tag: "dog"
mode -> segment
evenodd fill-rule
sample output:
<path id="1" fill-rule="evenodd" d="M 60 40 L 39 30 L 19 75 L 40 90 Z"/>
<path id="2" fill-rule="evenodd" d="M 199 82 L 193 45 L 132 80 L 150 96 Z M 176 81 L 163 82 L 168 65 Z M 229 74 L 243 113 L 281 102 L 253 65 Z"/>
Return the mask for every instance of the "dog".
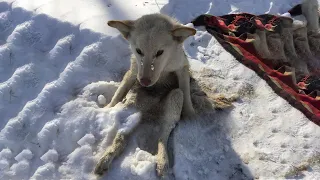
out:
<path id="1" fill-rule="evenodd" d="M 195 115 L 195 111 L 192 105 L 190 93 L 190 83 L 189 62 L 183 50 L 183 41 L 196 33 L 195 29 L 184 26 L 174 19 L 162 14 L 150 14 L 145 15 L 134 21 L 130 20 L 118 21 L 109 21 L 108 25 L 119 30 L 122 35 L 129 42 L 132 53 L 130 69 L 126 73 L 111 101 L 105 108 L 113 107 L 125 98 L 124 106 L 129 107 L 133 107 L 142 112 L 142 121 L 148 121 L 152 115 L 162 113 L 160 118 L 162 131 L 158 142 L 157 165 L 157 174 L 161 176 L 165 175 L 168 168 L 167 141 L 171 131 L 180 118 L 181 114 L 185 117 L 191 117 Z M 115 138 L 112 145 L 107 149 L 102 158 L 98 162 L 94 171 L 97 174 L 102 175 L 108 169 L 111 162 L 123 150 L 127 140 L 127 135 L 118 133 Z"/>
<path id="2" fill-rule="evenodd" d="M 168 16 L 161 14 L 151 14 L 143 16 L 136 20 L 113 21 L 109 21 L 108 25 L 118 30 L 129 43 L 132 52 L 130 69 L 126 73 L 111 101 L 105 108 L 110 108 L 120 104 L 123 108 L 133 108 L 141 113 L 140 131 L 144 137 L 150 136 L 146 131 L 156 131 L 157 137 L 157 141 L 151 141 L 140 145 L 153 144 L 157 150 L 153 150 L 157 157 L 156 164 L 156 172 L 158 176 L 163 177 L 168 175 L 168 163 L 167 144 L 169 136 L 178 121 L 182 118 L 188 118 L 195 117 L 196 112 L 194 107 L 192 101 L 198 102 L 198 108 L 208 107 L 212 108 L 211 103 L 200 99 L 195 100 L 191 99 L 191 88 L 190 90 L 191 75 L 189 69 L 189 62 L 183 48 L 183 42 L 189 37 L 195 35 L 196 30 L 181 24 L 176 20 Z M 118 132 L 113 140 L 112 145 L 108 147 L 102 157 L 98 162 L 94 170 L 94 174 L 101 175 L 107 171 L 113 159 L 120 155 L 128 142 L 129 134 Z M 220 107 L 229 104 L 221 95 L 218 99 Z"/>

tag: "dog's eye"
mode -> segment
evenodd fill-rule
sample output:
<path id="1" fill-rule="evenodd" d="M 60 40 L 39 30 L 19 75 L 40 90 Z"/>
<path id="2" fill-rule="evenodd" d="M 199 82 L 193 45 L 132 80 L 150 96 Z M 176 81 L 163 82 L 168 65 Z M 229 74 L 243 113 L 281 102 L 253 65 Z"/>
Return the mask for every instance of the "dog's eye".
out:
<path id="1" fill-rule="evenodd" d="M 143 56 L 143 54 L 141 50 L 137 48 L 136 51 L 138 54 Z"/>
<path id="2" fill-rule="evenodd" d="M 159 50 L 156 54 L 156 57 L 158 57 L 162 55 L 164 51 L 163 50 Z"/>

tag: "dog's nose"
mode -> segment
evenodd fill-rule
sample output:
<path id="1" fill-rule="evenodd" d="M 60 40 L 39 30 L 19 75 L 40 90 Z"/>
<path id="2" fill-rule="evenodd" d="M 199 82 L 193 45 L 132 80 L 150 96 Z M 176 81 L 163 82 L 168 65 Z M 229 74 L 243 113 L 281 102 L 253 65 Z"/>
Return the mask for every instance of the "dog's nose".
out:
<path id="1" fill-rule="evenodd" d="M 149 86 L 151 84 L 151 80 L 146 78 L 141 78 L 140 80 L 140 84 L 143 86 Z"/>

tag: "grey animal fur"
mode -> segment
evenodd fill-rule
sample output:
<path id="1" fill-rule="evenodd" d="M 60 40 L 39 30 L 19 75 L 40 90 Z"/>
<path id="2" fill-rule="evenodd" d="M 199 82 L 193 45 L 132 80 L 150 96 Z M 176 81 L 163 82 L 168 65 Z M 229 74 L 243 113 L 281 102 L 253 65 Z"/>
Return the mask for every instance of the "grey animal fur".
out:
<path id="1" fill-rule="evenodd" d="M 133 54 L 131 58 L 131 65 L 124 77 L 107 108 L 112 107 L 122 101 L 123 108 L 134 108 L 142 113 L 141 121 L 141 125 L 152 126 L 160 126 L 157 150 L 157 176 L 166 176 L 168 172 L 167 142 L 170 133 L 180 119 L 181 114 L 185 117 L 191 117 L 195 115 L 195 111 L 192 104 L 190 92 L 190 83 L 189 62 L 184 52 L 182 43 L 186 38 L 195 34 L 196 30 L 182 25 L 175 20 L 167 16 L 160 14 L 145 15 L 134 21 L 129 20 L 125 21 L 109 21 L 108 25 L 118 29 L 129 43 Z M 97 164 L 94 172 L 101 176 L 109 167 L 113 159 L 119 155 L 123 150 L 126 144 L 130 134 L 118 133 L 115 138 L 111 146 L 107 148 L 104 154 Z M 141 79 L 146 79 L 150 80 L 150 85 L 142 84 Z M 163 51 L 162 55 L 156 56 L 159 51 Z"/>

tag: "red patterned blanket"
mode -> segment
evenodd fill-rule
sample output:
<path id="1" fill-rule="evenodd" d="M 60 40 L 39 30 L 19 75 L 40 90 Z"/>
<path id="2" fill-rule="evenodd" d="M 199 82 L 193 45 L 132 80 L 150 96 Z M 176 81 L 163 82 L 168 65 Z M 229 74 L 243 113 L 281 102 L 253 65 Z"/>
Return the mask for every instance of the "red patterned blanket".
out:
<path id="1" fill-rule="evenodd" d="M 253 70 L 269 84 L 277 94 L 287 100 L 293 106 L 298 109 L 303 113 L 312 121 L 320 126 L 320 34 L 318 31 L 308 30 L 307 26 L 295 26 L 292 18 L 288 17 L 266 14 L 258 16 L 246 13 L 241 14 L 231 14 L 222 16 L 202 15 L 196 18 L 192 23 L 196 26 L 205 26 L 207 31 L 215 37 L 223 47 L 235 57 L 240 62 Z"/>

